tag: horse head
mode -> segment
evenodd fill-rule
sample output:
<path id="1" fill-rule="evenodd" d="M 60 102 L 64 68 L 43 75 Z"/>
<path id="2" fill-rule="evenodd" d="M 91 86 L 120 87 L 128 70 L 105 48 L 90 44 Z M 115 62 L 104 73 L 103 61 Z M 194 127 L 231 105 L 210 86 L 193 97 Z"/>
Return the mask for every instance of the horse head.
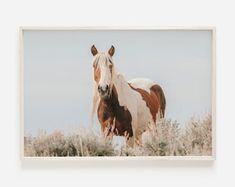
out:
<path id="1" fill-rule="evenodd" d="M 113 71 L 114 67 L 112 57 L 114 55 L 115 49 L 112 45 L 110 49 L 109 49 L 107 53 L 102 53 L 98 52 L 98 51 L 94 45 L 91 48 L 91 52 L 94 58 L 93 59 L 93 75 L 99 95 L 102 99 L 106 99 L 110 97 L 112 91 L 113 83 Z"/>

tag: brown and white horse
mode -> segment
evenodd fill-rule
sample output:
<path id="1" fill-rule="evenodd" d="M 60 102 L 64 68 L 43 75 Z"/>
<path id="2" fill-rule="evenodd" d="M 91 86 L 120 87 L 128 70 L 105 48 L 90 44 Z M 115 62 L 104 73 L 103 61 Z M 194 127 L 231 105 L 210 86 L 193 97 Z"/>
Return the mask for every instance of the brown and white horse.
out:
<path id="1" fill-rule="evenodd" d="M 116 135 L 117 136 L 125 136 L 127 140 L 127 144 L 132 147 L 136 144 L 141 144 L 141 139 L 142 133 L 146 131 L 149 125 L 155 125 L 158 119 L 164 117 L 166 103 L 163 91 L 161 87 L 149 79 L 134 79 L 128 82 L 125 79 L 122 74 L 118 73 L 116 70 L 112 57 L 114 55 L 115 49 L 112 45 L 108 52 L 109 53 L 99 53 L 94 44 L 91 48 L 91 52 L 93 55 L 93 72 L 94 78 L 93 103 L 92 116 L 97 110 L 98 119 L 101 125 L 101 130 L 108 136 Z"/>

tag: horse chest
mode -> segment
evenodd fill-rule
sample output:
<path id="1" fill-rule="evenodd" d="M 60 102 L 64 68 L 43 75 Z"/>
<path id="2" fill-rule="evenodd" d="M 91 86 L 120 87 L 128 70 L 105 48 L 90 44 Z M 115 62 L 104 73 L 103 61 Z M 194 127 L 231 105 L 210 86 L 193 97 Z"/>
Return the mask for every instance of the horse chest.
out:
<path id="1" fill-rule="evenodd" d="M 101 125 L 103 132 L 105 129 L 106 128 L 115 125 L 113 131 L 115 135 L 121 136 L 125 136 L 132 137 L 133 135 L 132 127 L 131 124 L 132 118 L 130 112 L 124 107 L 119 105 L 118 101 L 114 99 L 111 101 L 107 101 L 101 100 L 99 104 L 98 111 L 98 118 Z"/>

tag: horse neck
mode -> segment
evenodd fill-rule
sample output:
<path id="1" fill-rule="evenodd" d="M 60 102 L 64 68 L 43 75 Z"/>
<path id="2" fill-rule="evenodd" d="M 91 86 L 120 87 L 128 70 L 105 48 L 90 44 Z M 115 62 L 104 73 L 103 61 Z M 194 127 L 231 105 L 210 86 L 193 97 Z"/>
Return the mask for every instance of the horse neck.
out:
<path id="1" fill-rule="evenodd" d="M 129 102 L 130 97 L 136 96 L 135 95 L 135 93 L 131 88 L 128 83 L 125 79 L 123 75 L 118 73 L 115 71 L 114 70 L 113 77 L 113 85 L 115 88 L 118 96 L 118 100 L 121 106 L 127 106 Z"/>

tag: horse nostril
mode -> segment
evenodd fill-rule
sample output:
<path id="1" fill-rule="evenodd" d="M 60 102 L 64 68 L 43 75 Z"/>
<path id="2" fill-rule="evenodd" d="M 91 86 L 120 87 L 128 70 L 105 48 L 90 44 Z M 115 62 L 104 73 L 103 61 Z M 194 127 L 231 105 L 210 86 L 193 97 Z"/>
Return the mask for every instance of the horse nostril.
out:
<path id="1" fill-rule="evenodd" d="M 98 89 L 98 91 L 101 91 L 101 86 L 99 84 Z"/>
<path id="2" fill-rule="evenodd" d="M 102 87 L 101 85 L 98 85 L 98 92 L 103 93 L 107 92 L 109 88 L 109 86 L 107 85 Z"/>

